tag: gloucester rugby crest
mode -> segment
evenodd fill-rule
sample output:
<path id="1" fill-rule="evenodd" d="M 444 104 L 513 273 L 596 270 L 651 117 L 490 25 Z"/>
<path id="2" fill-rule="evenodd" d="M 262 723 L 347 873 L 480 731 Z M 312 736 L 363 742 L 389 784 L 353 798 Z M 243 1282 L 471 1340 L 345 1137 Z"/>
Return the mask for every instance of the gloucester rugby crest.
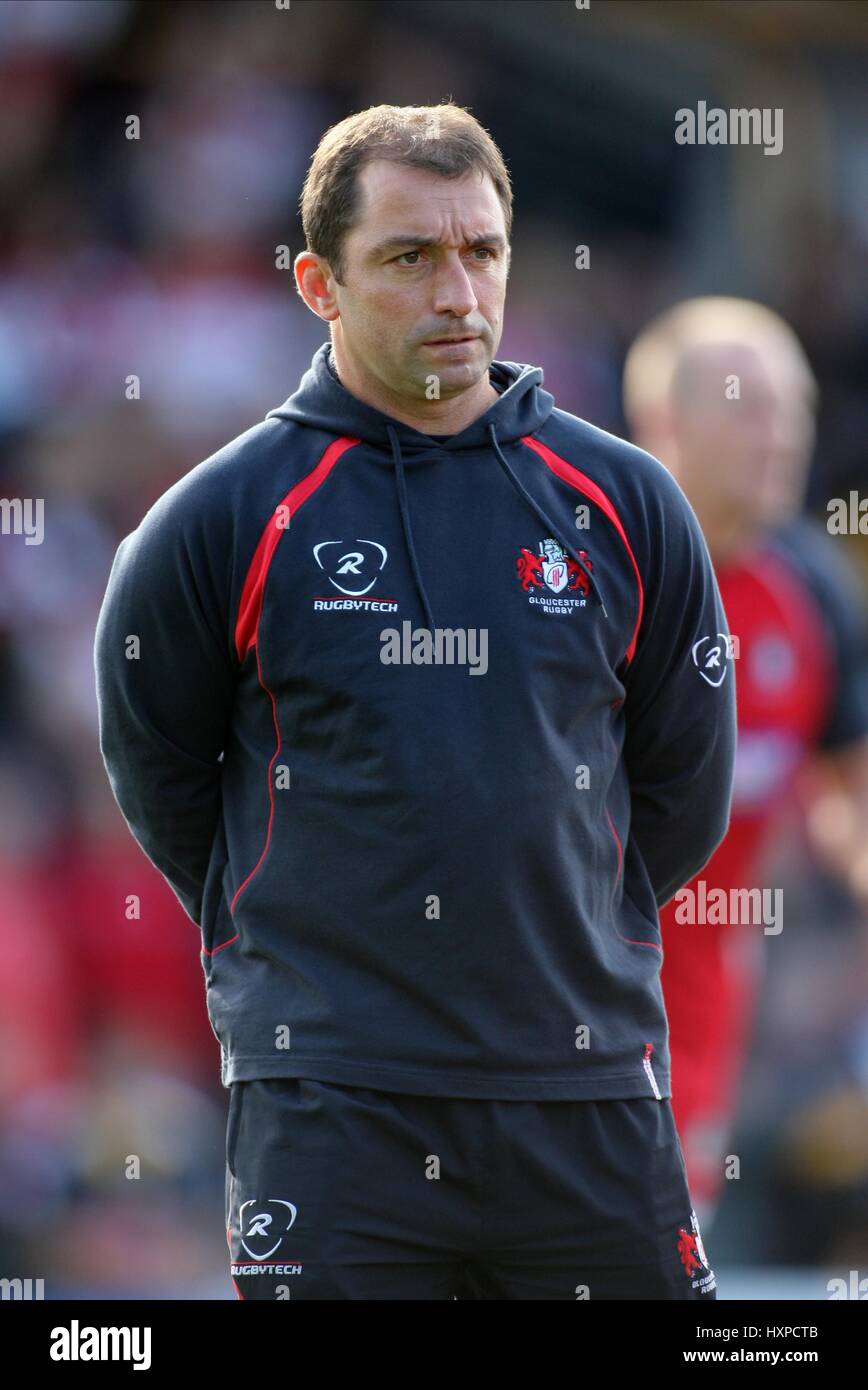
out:
<path id="1" fill-rule="evenodd" d="M 575 607 L 584 607 L 590 590 L 588 571 L 593 571 L 593 566 L 585 550 L 577 551 L 581 565 L 564 551 L 559 542 L 551 537 L 539 542 L 538 554 L 523 546 L 516 560 L 516 574 L 524 592 L 528 594 L 529 602 L 551 612 L 571 613 Z M 558 597 L 549 599 L 549 592 Z"/>

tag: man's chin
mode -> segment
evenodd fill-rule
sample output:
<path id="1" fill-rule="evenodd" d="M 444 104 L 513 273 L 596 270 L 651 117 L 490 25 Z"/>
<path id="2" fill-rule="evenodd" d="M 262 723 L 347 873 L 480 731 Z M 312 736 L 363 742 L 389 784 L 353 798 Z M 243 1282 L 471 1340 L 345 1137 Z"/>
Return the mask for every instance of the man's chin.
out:
<path id="1" fill-rule="evenodd" d="M 427 399 L 440 398 L 468 390 L 487 378 L 491 359 L 487 354 L 481 340 L 470 345 L 471 349 L 466 355 L 461 356 L 429 351 L 424 345 L 417 357 L 416 379 L 420 384 Z M 437 383 L 437 396 L 432 396 L 432 381 Z"/>

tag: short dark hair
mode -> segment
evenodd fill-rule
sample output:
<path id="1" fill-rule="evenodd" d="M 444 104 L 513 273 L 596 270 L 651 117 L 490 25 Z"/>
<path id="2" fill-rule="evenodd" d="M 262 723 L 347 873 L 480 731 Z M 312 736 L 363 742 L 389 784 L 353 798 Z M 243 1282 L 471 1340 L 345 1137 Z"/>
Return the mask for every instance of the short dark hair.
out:
<path id="1" fill-rule="evenodd" d="M 343 119 L 325 132 L 312 158 L 299 202 L 307 248 L 327 261 L 338 283 L 342 283 L 344 241 L 358 218 L 358 174 L 366 164 L 378 158 L 432 172 L 455 179 L 474 169 L 490 175 L 504 212 L 507 242 L 512 229 L 512 188 L 507 168 L 495 141 L 468 110 L 449 101 L 434 106 L 374 106 Z"/>

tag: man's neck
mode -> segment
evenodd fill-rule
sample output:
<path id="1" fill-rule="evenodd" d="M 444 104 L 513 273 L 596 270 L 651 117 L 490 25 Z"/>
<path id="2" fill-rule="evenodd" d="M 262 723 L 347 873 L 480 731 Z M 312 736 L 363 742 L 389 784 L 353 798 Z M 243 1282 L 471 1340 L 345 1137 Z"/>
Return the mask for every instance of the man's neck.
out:
<path id="1" fill-rule="evenodd" d="M 737 563 L 741 556 L 752 550 L 761 533 L 759 529 L 745 527 L 743 520 L 732 521 L 728 524 L 721 519 L 710 520 L 697 511 L 697 515 L 714 567 L 722 569 Z"/>
<path id="2" fill-rule="evenodd" d="M 460 433 L 488 410 L 499 397 L 488 374 L 472 387 L 453 398 L 419 402 L 418 407 L 408 404 L 406 398 L 396 398 L 378 383 L 376 387 L 355 380 L 351 367 L 345 362 L 339 364 L 333 344 L 329 356 L 331 367 L 346 390 L 378 411 L 423 433 L 450 435 Z"/>

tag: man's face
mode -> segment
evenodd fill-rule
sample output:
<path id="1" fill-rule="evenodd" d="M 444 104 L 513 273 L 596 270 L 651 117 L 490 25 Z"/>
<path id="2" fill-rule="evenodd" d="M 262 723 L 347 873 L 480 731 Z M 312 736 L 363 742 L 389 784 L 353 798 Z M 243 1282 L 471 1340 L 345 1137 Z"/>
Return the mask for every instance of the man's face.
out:
<path id="1" fill-rule="evenodd" d="M 691 359 L 683 364 L 681 386 L 673 407 L 673 434 L 677 455 L 677 477 L 688 496 L 707 517 L 742 524 L 747 532 L 771 520 L 769 513 L 802 484 L 811 441 L 810 415 L 793 373 L 784 371 L 780 355 L 770 343 L 762 348 L 735 343 L 692 349 Z M 736 378 L 738 397 L 732 390 Z"/>
<path id="2" fill-rule="evenodd" d="M 764 523 L 773 527 L 797 514 L 803 505 L 816 429 L 813 389 L 802 362 L 798 361 L 787 347 L 777 351 L 769 350 L 766 360 L 771 375 L 776 404 L 775 444 L 771 465 L 757 494 L 756 505 Z"/>
<path id="3" fill-rule="evenodd" d="M 343 352 L 357 374 L 375 378 L 394 397 L 417 400 L 432 399 L 432 377 L 441 400 L 465 391 L 486 375 L 501 339 L 508 264 L 504 212 L 490 177 L 474 170 L 456 180 L 379 159 L 365 166 L 359 177 L 360 216 L 344 242 L 343 285 L 331 282 L 339 313 L 333 329 Z M 446 338 L 467 338 L 465 342 L 435 343 Z"/>

